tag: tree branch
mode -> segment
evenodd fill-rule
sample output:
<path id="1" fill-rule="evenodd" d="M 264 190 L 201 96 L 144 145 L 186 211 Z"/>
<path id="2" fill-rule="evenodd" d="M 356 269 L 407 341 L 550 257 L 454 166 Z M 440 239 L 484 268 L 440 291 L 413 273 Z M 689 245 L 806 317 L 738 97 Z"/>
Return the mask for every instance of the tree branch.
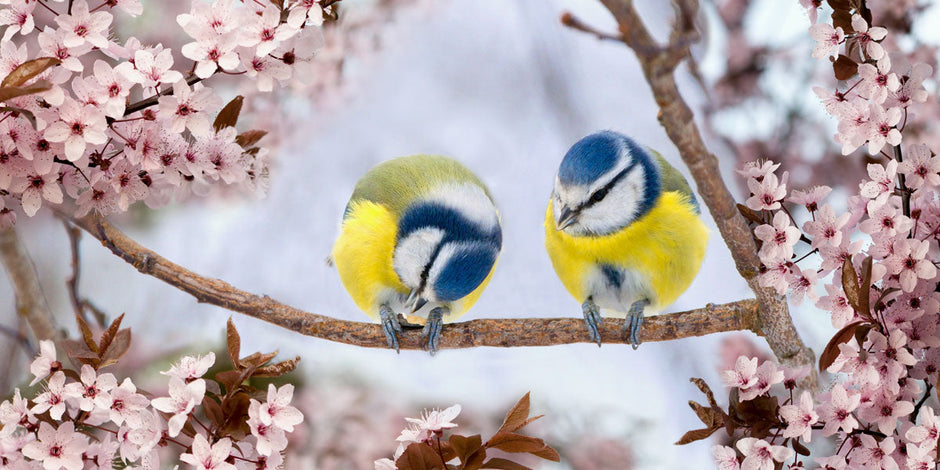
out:
<path id="1" fill-rule="evenodd" d="M 22 244 L 14 228 L 0 229 L 0 258 L 10 278 L 16 298 L 16 307 L 18 314 L 26 320 L 38 340 L 50 339 L 57 340 L 62 339 L 61 332 L 56 328 L 54 320 L 43 293 L 34 264 Z"/>
<path id="2" fill-rule="evenodd" d="M 172 262 L 139 244 L 95 213 L 71 221 L 102 242 L 105 247 L 143 273 L 157 278 L 195 297 L 198 301 L 212 304 L 268 322 L 305 335 L 363 347 L 386 348 L 386 341 L 381 325 L 341 320 L 303 311 L 279 302 L 269 297 L 242 291 L 220 280 L 202 276 Z M 521 318 L 517 319 L 485 319 L 447 324 L 442 333 L 440 348 L 543 346 L 591 342 L 582 318 Z M 756 300 L 748 299 L 721 305 L 709 305 L 702 309 L 650 317 L 644 320 L 641 338 L 643 342 L 663 341 L 727 331 L 748 330 L 758 333 L 758 306 Z M 604 342 L 625 344 L 629 341 L 621 334 L 622 320 L 607 319 L 600 330 Z M 422 349 L 421 329 L 407 329 L 400 337 L 401 349 Z"/>
<path id="3" fill-rule="evenodd" d="M 600 0 L 617 21 L 625 43 L 634 51 L 660 110 L 658 119 L 691 172 L 703 201 L 710 211 L 725 242 L 730 250 L 738 271 L 755 293 L 760 307 L 760 331 L 779 360 L 786 365 L 815 365 L 814 353 L 804 345 L 793 325 L 785 299 L 770 289 L 760 287 L 757 279 L 760 263 L 751 231 L 747 223 L 737 210 L 735 201 L 722 180 L 717 158 L 709 152 L 694 121 L 694 114 L 682 97 L 675 82 L 674 72 L 679 63 L 689 55 L 689 45 L 699 37 L 694 24 L 698 9 L 698 0 L 676 0 L 676 18 L 667 46 L 660 46 L 642 22 L 631 0 Z M 811 380 L 815 384 L 815 367 L 810 367 L 813 372 Z"/>

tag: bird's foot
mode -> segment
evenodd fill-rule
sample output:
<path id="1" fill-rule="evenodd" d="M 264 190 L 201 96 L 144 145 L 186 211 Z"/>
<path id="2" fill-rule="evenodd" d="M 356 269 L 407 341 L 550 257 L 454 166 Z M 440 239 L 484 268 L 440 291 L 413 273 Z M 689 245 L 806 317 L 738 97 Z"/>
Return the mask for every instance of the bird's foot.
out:
<path id="1" fill-rule="evenodd" d="M 601 346 L 601 336 L 599 331 L 599 327 L 603 322 L 598 306 L 594 302 L 592 298 L 588 297 L 582 305 L 582 309 L 586 325 L 588 329 L 591 342 L 596 342 L 599 347 Z"/>
<path id="2" fill-rule="evenodd" d="M 629 329 L 629 337 L 630 343 L 634 350 L 638 349 L 640 343 L 639 338 L 639 334 L 642 324 L 644 316 L 644 309 L 650 303 L 646 300 L 639 300 L 632 304 L 628 311 L 626 320 L 623 329 L 623 333 L 626 335 Z"/>
<path id="3" fill-rule="evenodd" d="M 439 306 L 432 309 L 429 314 L 421 335 L 427 339 L 427 349 L 432 356 L 437 352 L 443 325 L 443 316 L 449 311 L 447 307 Z"/>
<path id="4" fill-rule="evenodd" d="M 379 310 L 380 320 L 383 331 L 386 337 L 388 347 L 393 349 L 397 352 L 400 352 L 400 347 L 398 338 L 398 334 L 402 332 L 402 326 L 398 316 L 388 305 L 382 305 Z"/>

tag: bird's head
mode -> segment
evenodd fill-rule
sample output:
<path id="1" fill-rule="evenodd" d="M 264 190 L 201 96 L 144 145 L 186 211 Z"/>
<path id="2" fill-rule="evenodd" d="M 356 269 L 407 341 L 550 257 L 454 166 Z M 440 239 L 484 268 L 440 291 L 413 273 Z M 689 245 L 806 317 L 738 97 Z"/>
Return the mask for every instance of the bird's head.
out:
<path id="1" fill-rule="evenodd" d="M 605 235 L 619 230 L 646 214 L 653 206 L 661 191 L 661 184 L 657 166 L 649 153 L 630 138 L 612 131 L 602 131 L 584 137 L 573 145 L 562 160 L 555 182 L 552 198 L 556 229 L 575 235 Z"/>
<path id="2" fill-rule="evenodd" d="M 428 302 L 447 303 L 459 300 L 475 290 L 485 279 L 493 267 L 501 247 L 501 230 L 497 212 L 490 198 L 480 186 L 470 183 L 456 183 L 442 186 L 416 201 L 405 209 L 399 222 L 396 246 L 393 257 L 393 266 L 400 279 L 412 291 L 405 305 L 416 311 Z"/>

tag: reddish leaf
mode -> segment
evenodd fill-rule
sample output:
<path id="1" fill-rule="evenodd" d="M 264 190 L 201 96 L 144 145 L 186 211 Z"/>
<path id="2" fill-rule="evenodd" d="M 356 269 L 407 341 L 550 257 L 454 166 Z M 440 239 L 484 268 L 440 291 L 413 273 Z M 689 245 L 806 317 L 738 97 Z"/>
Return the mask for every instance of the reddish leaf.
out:
<path id="1" fill-rule="evenodd" d="M 254 353 L 248 356 L 240 358 L 239 360 L 241 367 L 247 367 L 258 368 L 262 366 L 271 360 L 277 355 L 277 351 L 263 354 L 259 352 Z"/>
<path id="2" fill-rule="evenodd" d="M 872 257 L 868 256 L 862 263 L 862 278 L 860 286 L 859 299 L 859 313 L 866 318 L 873 318 L 871 313 L 870 304 L 871 287 L 872 267 Z"/>
<path id="3" fill-rule="evenodd" d="M 115 319 L 103 333 L 98 344 L 98 353 L 102 356 L 106 353 L 119 329 L 124 316 L 123 312 L 120 316 Z"/>
<path id="4" fill-rule="evenodd" d="M 856 328 L 867 323 L 862 321 L 857 321 L 847 325 L 838 331 L 829 342 L 820 356 L 819 363 L 819 367 L 820 371 L 825 371 L 834 361 L 838 356 L 840 352 L 839 345 L 848 342 L 854 337 Z"/>
<path id="5" fill-rule="evenodd" d="M 833 28 L 840 27 L 843 29 L 844 33 L 848 34 L 855 31 L 851 23 L 852 14 L 849 8 L 845 9 L 836 9 L 833 13 L 832 17 L 833 23 Z"/>
<path id="6" fill-rule="evenodd" d="M 102 360 L 101 367 L 115 363 L 127 352 L 131 343 L 132 335 L 130 329 L 125 328 L 120 330 L 116 333 L 107 350 L 101 357 Z"/>
<path id="7" fill-rule="evenodd" d="M 506 459 L 498 458 L 492 458 L 485 463 L 479 468 L 486 469 L 517 470 L 532 470 L 531 468 Z"/>
<path id="8" fill-rule="evenodd" d="M 44 80 L 37 80 L 37 81 L 27 86 L 15 87 L 0 87 L 0 103 L 17 97 L 44 92 L 52 88 L 51 82 Z"/>
<path id="9" fill-rule="evenodd" d="M 705 429 L 692 430 L 687 432 L 674 444 L 677 445 L 683 445 L 691 443 L 696 441 L 705 439 L 712 435 L 718 428 L 709 428 Z"/>
<path id="10" fill-rule="evenodd" d="M 216 131 L 218 131 L 226 127 L 235 127 L 243 104 L 244 96 L 238 95 L 223 107 L 213 122 L 213 126 Z"/>
<path id="11" fill-rule="evenodd" d="M 468 437 L 454 434 L 450 437 L 449 442 L 455 453 L 462 463 L 466 463 L 470 455 L 482 448 L 482 440 L 479 434 Z"/>
<path id="12" fill-rule="evenodd" d="M 293 359 L 282 361 L 269 366 L 259 367 L 252 375 L 252 377 L 278 377 L 288 373 L 294 370 L 300 360 L 300 356 L 297 356 Z"/>
<path id="13" fill-rule="evenodd" d="M 396 465 L 399 470 L 444 470 L 444 465 L 441 460 L 441 456 L 436 453 L 430 446 L 422 443 L 412 443 L 396 461 Z"/>
<path id="14" fill-rule="evenodd" d="M 507 414 L 502 424 L 498 430 L 497 434 L 501 432 L 514 432 L 522 428 L 527 422 L 530 407 L 529 392 L 527 392 L 514 406 Z"/>
<path id="15" fill-rule="evenodd" d="M 19 87 L 23 85 L 29 80 L 40 74 L 50 67 L 61 64 L 59 59 L 51 57 L 42 57 L 24 62 L 18 66 L 0 82 L 0 87 Z"/>
<path id="16" fill-rule="evenodd" d="M 549 448 L 542 439 L 509 432 L 499 431 L 487 441 L 486 447 L 498 449 L 512 453 L 526 453 L 535 454 Z"/>
<path id="17" fill-rule="evenodd" d="M 214 427 L 218 428 L 224 423 L 225 419 L 221 406 L 212 398 L 208 396 L 205 396 L 202 403 L 206 415 Z"/>
<path id="18" fill-rule="evenodd" d="M 219 432 L 223 435 L 231 436 L 234 439 L 238 440 L 250 434 L 250 429 L 247 423 L 248 413 L 250 402 L 250 397 L 244 393 L 239 392 L 221 402 L 221 407 L 224 417 L 223 423 L 219 428 Z"/>
<path id="19" fill-rule="evenodd" d="M 560 456 L 555 449 L 551 447 L 546 445 L 545 449 L 530 453 L 533 455 L 549 461 L 560 462 Z"/>
<path id="20" fill-rule="evenodd" d="M 228 351 L 230 359 L 235 368 L 242 368 L 239 361 L 240 347 L 240 337 L 230 317 L 227 323 L 227 339 Z"/>
<path id="21" fill-rule="evenodd" d="M 692 377 L 689 381 L 696 385 L 703 394 L 705 394 L 710 406 L 714 409 L 721 409 L 718 404 L 714 397 L 713 393 L 705 380 L 701 378 L 696 378 Z"/>
<path id="22" fill-rule="evenodd" d="M 695 402 L 690 400 L 688 403 L 698 417 L 705 425 L 710 427 L 717 421 L 716 419 L 715 412 L 712 408 L 706 407 Z"/>
<path id="23" fill-rule="evenodd" d="M 810 450 L 799 442 L 798 439 L 793 439 L 790 441 L 792 449 L 798 454 L 804 456 L 810 456 Z"/>
<path id="24" fill-rule="evenodd" d="M 262 130 L 250 130 L 239 134 L 236 137 L 236 143 L 244 149 L 246 149 L 257 143 L 259 141 L 268 133 Z"/>
<path id="25" fill-rule="evenodd" d="M 848 80 L 857 74 L 858 64 L 853 60 L 844 54 L 840 54 L 833 62 L 833 66 L 835 77 L 839 80 Z"/>
<path id="26" fill-rule="evenodd" d="M 94 341 L 94 336 L 90 328 L 81 316 L 76 315 L 76 320 L 84 342 L 90 352 L 98 353 L 98 346 L 95 340 Z"/>
<path id="27" fill-rule="evenodd" d="M 867 310 L 862 310 L 860 302 L 861 296 L 861 289 L 858 277 L 850 258 L 846 258 L 843 263 L 842 270 L 842 277 L 843 289 L 850 304 L 860 315 L 867 315 Z"/>

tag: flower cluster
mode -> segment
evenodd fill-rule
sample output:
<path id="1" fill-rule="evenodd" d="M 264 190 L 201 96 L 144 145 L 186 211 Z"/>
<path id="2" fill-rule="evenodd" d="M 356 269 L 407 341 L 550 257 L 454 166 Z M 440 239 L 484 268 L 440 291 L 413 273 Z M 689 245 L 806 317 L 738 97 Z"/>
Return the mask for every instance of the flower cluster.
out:
<path id="1" fill-rule="evenodd" d="M 557 452 L 541 439 L 520 434 L 519 430 L 542 416 L 529 417 L 529 394 L 527 393 L 507 414 L 501 426 L 491 438 L 484 442 L 479 434 L 467 437 L 455 433 L 444 439 L 445 432 L 458 426 L 453 422 L 461 410 L 461 405 L 454 405 L 443 410 L 426 411 L 421 418 L 406 418 L 408 425 L 397 439 L 399 444 L 393 459 L 385 458 L 374 461 L 375 470 L 415 470 L 427 468 L 440 468 L 440 464 L 444 464 L 445 470 L 495 468 L 527 469 L 531 467 L 500 457 L 487 457 L 487 449 L 511 453 L 530 454 L 535 457 L 558 462 L 560 458 Z"/>
<path id="2" fill-rule="evenodd" d="M 798 374 L 779 370 L 775 364 L 743 356 L 722 377 L 732 390 L 727 411 L 718 406 L 706 384 L 697 382 L 709 400 L 709 408 L 699 404 L 696 410 L 709 427 L 686 434 L 685 442 L 701 439 L 721 428 L 728 429 L 735 441 L 732 446 L 716 446 L 713 453 L 721 469 L 804 468 L 812 464 L 825 469 L 935 469 L 940 426 L 931 392 L 937 385 L 940 357 L 938 272 L 936 258 L 940 248 L 940 161 L 927 145 L 908 141 L 901 145 L 909 104 L 926 100 L 923 83 L 933 71 L 926 64 L 916 64 L 903 75 L 890 71 L 889 52 L 879 43 L 888 35 L 885 29 L 872 26 L 870 10 L 839 5 L 833 19 L 841 25 L 816 24 L 809 31 L 819 42 L 813 56 L 825 57 L 842 45 L 847 49 L 834 63 L 837 79 L 857 77 L 847 90 L 828 95 L 818 91 L 828 112 L 840 120 L 837 139 L 846 154 L 867 142 L 869 153 L 879 157 L 867 165 L 868 177 L 859 184 L 842 214 L 824 201 L 831 189 L 824 186 L 788 192 L 788 174 L 776 175 L 780 165 L 772 162 L 750 163 L 739 172 L 747 179 L 751 195 L 740 210 L 754 225 L 762 265 L 759 283 L 789 297 L 796 304 L 806 298 L 830 315 L 832 326 L 838 330 L 820 356 L 820 369 L 840 376 L 826 391 L 814 393 L 797 389 Z M 820 438 L 833 440 L 835 446 L 805 446 Z M 808 219 L 798 224 L 797 216 Z"/>
<path id="3" fill-rule="evenodd" d="M 202 82 L 217 74 L 246 75 L 262 92 L 311 72 L 314 53 L 322 45 L 322 11 L 318 1 L 266 2 L 193 0 L 190 12 L 178 16 L 177 23 L 192 40 L 181 48 L 182 58 L 161 44 L 147 45 L 133 36 L 120 41 L 112 30 L 115 10 L 134 17 L 143 11 L 139 0 L 107 1 L 91 9 L 87 0 L 40 2 L 25 0 L 0 1 L 0 25 L 7 25 L 0 51 L 0 133 L 0 226 L 13 224 L 17 207 L 31 217 L 45 204 L 64 205 L 78 217 L 94 210 L 104 215 L 125 210 L 137 200 L 156 207 L 193 193 L 204 194 L 216 184 L 233 185 L 251 190 L 263 190 L 267 179 L 268 152 L 253 145 L 264 135 L 257 130 L 240 134 L 235 130 L 240 98 L 224 108 L 221 96 Z"/>
<path id="4" fill-rule="evenodd" d="M 264 401 L 252 398 L 242 384 L 234 387 L 224 372 L 215 375 L 218 382 L 203 377 L 215 363 L 215 355 L 186 356 L 165 373 L 169 378 L 168 396 L 153 397 L 138 389 L 129 377 L 120 381 L 113 374 L 101 371 L 126 349 L 125 335 L 115 327 L 106 331 L 97 345 L 100 354 L 82 354 L 80 371 L 71 370 L 58 360 L 52 341 L 41 341 L 41 354 L 31 363 L 30 370 L 34 377 L 33 384 L 42 383 L 42 391 L 33 397 L 26 397 L 16 388 L 12 399 L 0 403 L 0 468 L 19 470 L 37 469 L 56 470 L 106 469 L 128 467 L 158 469 L 167 454 L 200 470 L 274 469 L 283 463 L 282 453 L 287 447 L 287 435 L 303 420 L 303 416 L 291 403 L 294 387 L 289 384 L 280 387 L 270 384 Z M 293 368 L 294 360 L 288 368 L 276 363 L 283 373 Z M 254 369 L 273 366 L 253 365 Z"/>

